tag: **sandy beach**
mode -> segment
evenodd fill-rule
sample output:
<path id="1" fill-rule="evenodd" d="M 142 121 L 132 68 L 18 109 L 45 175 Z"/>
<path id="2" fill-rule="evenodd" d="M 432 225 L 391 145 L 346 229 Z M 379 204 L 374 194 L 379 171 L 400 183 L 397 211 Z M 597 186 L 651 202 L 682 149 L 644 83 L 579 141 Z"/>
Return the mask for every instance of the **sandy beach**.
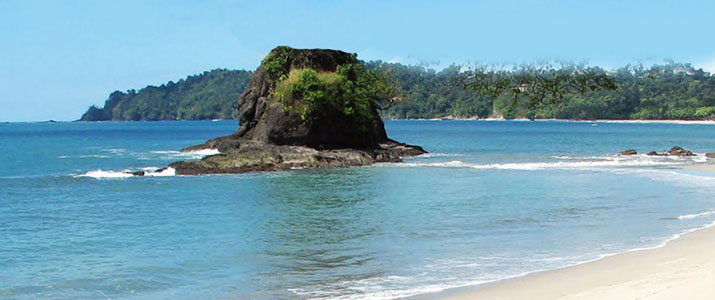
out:
<path id="1" fill-rule="evenodd" d="M 689 233 L 669 242 L 664 247 L 634 251 L 607 257 L 597 261 L 557 270 L 539 273 L 501 282 L 477 290 L 457 289 L 443 293 L 435 298 L 452 300 L 481 299 L 497 300 L 518 299 L 539 300 L 543 299 L 578 300 L 596 299 L 600 300 L 645 299 L 651 300 L 680 299 L 715 299 L 715 226 Z M 703 172 L 715 172 L 715 164 L 699 164 L 685 169 Z"/>
<path id="2" fill-rule="evenodd" d="M 680 299 L 715 299 L 715 243 L 715 228 L 708 228 L 687 234 L 670 242 L 665 247 L 630 252 L 612 256 L 593 262 L 567 268 L 527 276 L 491 286 L 481 290 L 451 293 L 438 299 L 462 300 L 471 299 L 487 299 L 491 300 L 522 299 L 538 300 L 545 299 L 576 300 L 596 299 L 600 300 L 645 299 L 651 300 Z"/>

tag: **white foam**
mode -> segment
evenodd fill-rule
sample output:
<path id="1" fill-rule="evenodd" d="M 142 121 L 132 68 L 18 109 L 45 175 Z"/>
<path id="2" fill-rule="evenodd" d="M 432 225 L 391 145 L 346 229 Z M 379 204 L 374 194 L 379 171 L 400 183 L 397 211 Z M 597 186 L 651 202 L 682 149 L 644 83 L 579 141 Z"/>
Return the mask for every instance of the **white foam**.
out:
<path id="1" fill-rule="evenodd" d="M 101 151 L 103 152 L 107 152 L 115 154 L 119 154 L 127 152 L 126 151 L 126 149 L 118 148 L 111 148 L 109 149 L 102 149 Z"/>
<path id="2" fill-rule="evenodd" d="M 121 171 L 108 171 L 96 170 L 94 171 L 90 171 L 83 174 L 75 175 L 71 175 L 76 178 L 81 177 L 88 177 L 98 179 L 119 179 L 132 177 L 135 176 L 131 174 L 129 170 Z"/>
<path id="3" fill-rule="evenodd" d="M 187 151 L 183 152 L 177 151 L 151 151 L 151 153 L 158 154 L 163 154 L 165 159 L 200 159 L 206 156 L 211 155 L 220 154 L 221 152 L 217 149 L 207 148 L 209 149 L 203 149 L 192 151 Z"/>
<path id="4" fill-rule="evenodd" d="M 593 168 L 616 167 L 635 167 L 658 166 L 670 166 L 682 164 L 678 162 L 657 161 L 647 160 L 612 160 L 590 161 L 570 161 L 518 163 L 473 164 L 464 162 L 457 160 L 446 162 L 420 163 L 407 163 L 397 164 L 398 166 L 415 167 L 431 167 L 454 168 L 489 169 L 508 170 L 534 170 L 557 169 L 584 169 Z"/>
<path id="5" fill-rule="evenodd" d="M 707 158 L 704 153 L 695 153 L 695 156 L 656 156 L 644 154 L 632 155 L 611 155 L 589 156 L 583 156 L 585 157 L 563 155 L 555 156 L 551 156 L 551 158 L 566 160 L 597 160 L 620 161 L 641 161 L 664 162 L 706 162 Z"/>
<path id="6" fill-rule="evenodd" d="M 711 210 L 713 209 L 700 213 L 683 215 L 676 217 L 676 219 L 681 220 L 686 220 L 693 219 L 699 217 L 715 214 L 715 210 Z"/>
<path id="7" fill-rule="evenodd" d="M 158 172 L 147 172 L 146 171 L 145 176 L 156 177 L 160 177 L 175 176 L 176 174 L 176 170 L 173 168 L 169 167 L 165 169 Z"/>
<path id="8" fill-rule="evenodd" d="M 436 152 L 438 153 L 427 153 L 417 156 L 417 158 L 425 158 L 444 157 L 456 157 L 463 156 L 462 154 L 454 153 L 440 153 Z"/>
<path id="9" fill-rule="evenodd" d="M 81 174 L 71 175 L 75 178 L 86 177 L 98 179 L 123 179 L 133 177 L 137 175 L 131 174 L 131 170 L 116 171 L 112 171 L 94 170 L 96 171 L 91 171 Z M 156 168 L 149 167 L 141 169 L 145 171 L 144 176 L 151 177 L 157 177 L 176 176 L 176 169 L 169 167 L 157 172 L 147 171 L 150 170 L 156 170 Z"/>

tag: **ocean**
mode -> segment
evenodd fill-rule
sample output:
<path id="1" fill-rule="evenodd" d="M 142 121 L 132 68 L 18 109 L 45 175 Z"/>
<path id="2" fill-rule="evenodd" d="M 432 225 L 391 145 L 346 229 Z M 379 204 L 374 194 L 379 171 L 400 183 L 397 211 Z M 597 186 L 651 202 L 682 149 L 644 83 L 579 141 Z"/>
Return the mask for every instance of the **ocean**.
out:
<path id="1" fill-rule="evenodd" d="M 342 169 L 310 169 L 281 172 L 202 176 L 173 176 L 172 171 L 151 172 L 176 160 L 197 159 L 214 151 L 181 153 L 176 150 L 235 131 L 236 121 L 192 122 L 7 123 L 0 125 L 0 299 L 388 299 L 474 285 L 594 260 L 616 253 L 659 246 L 685 232 L 715 224 L 715 178 L 711 174 L 681 169 L 683 165 L 706 164 L 705 152 L 715 152 L 715 125 L 701 124 L 539 121 L 387 121 L 386 128 L 391 139 L 422 146 L 431 153 L 400 162 Z M 685 158 L 615 155 L 621 150 L 634 148 L 643 153 L 651 150 L 664 151 L 677 144 L 699 155 Z M 154 176 L 136 177 L 123 174 L 124 170 L 147 170 Z"/>

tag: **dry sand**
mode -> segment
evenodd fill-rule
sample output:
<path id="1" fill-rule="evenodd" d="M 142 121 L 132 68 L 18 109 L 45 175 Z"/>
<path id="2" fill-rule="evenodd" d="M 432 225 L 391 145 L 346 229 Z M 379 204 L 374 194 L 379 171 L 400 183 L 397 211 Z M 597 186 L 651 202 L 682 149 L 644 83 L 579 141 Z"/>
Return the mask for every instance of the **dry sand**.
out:
<path id="1" fill-rule="evenodd" d="M 469 291 L 457 291 L 447 292 L 436 298 L 455 300 L 476 299 L 503 300 L 507 299 L 524 300 L 556 299 L 563 300 L 622 300 L 626 299 L 663 300 L 683 299 L 692 300 L 715 300 L 715 226 L 693 232 L 671 241 L 663 247 L 629 252 L 612 256 L 593 262 L 557 270 L 531 275 L 500 283 L 481 289 Z M 702 164 L 685 168 L 703 172 L 715 172 L 715 164 Z"/>
<path id="2" fill-rule="evenodd" d="M 715 228 L 707 228 L 683 236 L 670 242 L 665 247 L 630 252 L 608 257 L 594 262 L 519 278 L 479 290 L 460 293 L 438 298 L 451 300 L 480 299 L 499 300 L 508 299 L 529 300 L 552 299 L 585 300 L 590 299 L 607 300 L 638 299 L 657 300 L 664 299 L 710 300 L 715 299 Z"/>

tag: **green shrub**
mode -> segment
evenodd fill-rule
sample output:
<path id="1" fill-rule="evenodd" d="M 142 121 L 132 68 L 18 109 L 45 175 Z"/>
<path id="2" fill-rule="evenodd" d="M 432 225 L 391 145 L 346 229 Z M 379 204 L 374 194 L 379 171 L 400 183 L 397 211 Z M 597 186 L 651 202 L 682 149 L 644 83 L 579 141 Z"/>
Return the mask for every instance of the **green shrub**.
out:
<path id="1" fill-rule="evenodd" d="M 279 46 L 270 52 L 266 57 L 263 62 L 264 70 L 268 73 L 270 80 L 275 81 L 279 81 L 284 79 L 288 74 L 290 67 L 288 60 L 290 53 L 294 50 L 290 47 L 284 46 Z"/>
<path id="2" fill-rule="evenodd" d="M 285 78 L 279 82 L 273 92 L 273 98 L 283 104 L 285 110 L 299 114 L 303 120 L 310 124 L 323 118 L 333 116 L 346 118 L 363 131 L 371 130 L 376 124 L 376 116 L 374 112 L 375 102 L 388 99 L 394 96 L 394 91 L 391 85 L 378 75 L 368 70 L 362 64 L 348 64 L 337 67 L 336 72 L 318 72 L 309 68 L 291 70 Z"/>

